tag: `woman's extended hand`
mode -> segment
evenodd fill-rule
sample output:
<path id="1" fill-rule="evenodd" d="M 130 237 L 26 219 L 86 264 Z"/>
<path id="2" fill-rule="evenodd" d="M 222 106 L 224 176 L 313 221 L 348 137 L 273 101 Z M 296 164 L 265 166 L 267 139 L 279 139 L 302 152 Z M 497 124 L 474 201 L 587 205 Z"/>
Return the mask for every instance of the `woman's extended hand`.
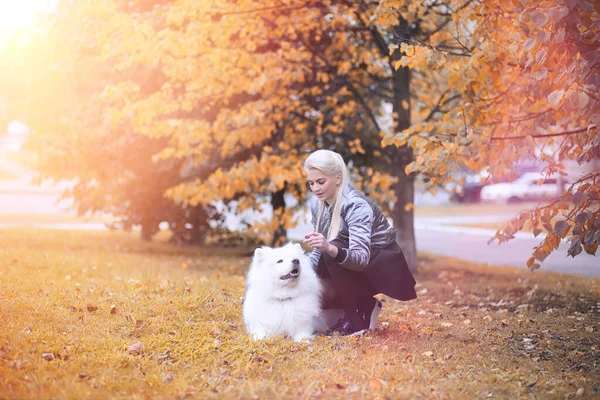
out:
<path id="1" fill-rule="evenodd" d="M 337 248 L 328 242 L 326 238 L 321 233 L 315 232 L 309 232 L 305 237 L 304 243 L 305 243 L 312 247 L 320 250 L 335 257 L 337 254 Z"/>

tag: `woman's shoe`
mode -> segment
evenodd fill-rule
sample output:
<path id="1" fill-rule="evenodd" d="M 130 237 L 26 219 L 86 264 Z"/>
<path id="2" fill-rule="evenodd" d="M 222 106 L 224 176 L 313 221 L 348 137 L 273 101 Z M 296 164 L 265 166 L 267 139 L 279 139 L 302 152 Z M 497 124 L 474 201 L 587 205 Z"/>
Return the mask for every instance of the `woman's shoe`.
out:
<path id="1" fill-rule="evenodd" d="M 382 309 L 382 303 L 378 299 L 372 298 L 372 303 L 368 305 L 363 309 L 359 310 L 359 314 L 364 323 L 368 328 L 370 330 L 374 330 L 376 327 L 376 320 Z"/>
<path id="2" fill-rule="evenodd" d="M 338 322 L 333 326 L 329 328 L 326 332 L 326 336 L 332 336 L 336 334 L 343 336 L 358 336 L 364 334 L 366 331 L 366 329 L 357 328 L 354 323 L 352 323 L 349 319 L 345 318 L 340 318 Z"/>

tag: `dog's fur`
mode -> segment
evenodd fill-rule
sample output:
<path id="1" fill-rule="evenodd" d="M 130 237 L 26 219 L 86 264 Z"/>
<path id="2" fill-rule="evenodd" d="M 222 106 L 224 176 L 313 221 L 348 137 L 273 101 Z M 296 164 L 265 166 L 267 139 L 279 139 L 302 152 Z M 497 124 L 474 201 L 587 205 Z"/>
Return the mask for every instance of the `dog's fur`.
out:
<path id="1" fill-rule="evenodd" d="M 306 340 L 314 337 L 315 332 L 323 329 L 323 319 L 321 313 L 321 298 L 322 286 L 320 280 L 313 269 L 300 244 L 290 244 L 278 248 L 272 248 L 264 246 L 256 249 L 246 278 L 246 289 L 243 306 L 243 320 L 249 334 L 258 339 L 284 334 L 288 335 L 296 341 Z"/>

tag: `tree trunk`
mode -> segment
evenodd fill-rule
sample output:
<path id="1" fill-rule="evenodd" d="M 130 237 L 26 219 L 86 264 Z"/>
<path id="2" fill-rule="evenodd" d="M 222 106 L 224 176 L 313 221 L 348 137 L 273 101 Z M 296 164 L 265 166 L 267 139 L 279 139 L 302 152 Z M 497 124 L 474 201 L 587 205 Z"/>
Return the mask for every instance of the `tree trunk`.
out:
<path id="1" fill-rule="evenodd" d="M 278 224 L 277 227 L 273 233 L 271 246 L 277 246 L 283 244 L 287 239 L 287 232 L 285 227 L 278 215 L 282 215 L 285 210 L 285 200 L 284 195 L 286 191 L 285 185 L 283 189 L 278 191 L 271 194 L 271 203 L 273 210 L 273 217 L 277 220 Z"/>
<path id="2" fill-rule="evenodd" d="M 151 241 L 153 236 L 158 232 L 158 223 L 150 218 L 142 218 L 141 225 L 141 230 L 140 234 L 141 240 L 146 241 Z"/>
<path id="3" fill-rule="evenodd" d="M 405 168 L 413 159 L 413 150 L 408 146 L 403 146 L 394 150 L 392 158 L 392 175 L 397 178 L 397 183 L 393 186 L 397 198 L 392 213 L 393 222 L 397 230 L 397 235 L 396 239 L 404 254 L 411 271 L 415 271 L 417 267 L 416 243 L 414 229 L 414 213 L 412 208 L 407 212 L 404 206 L 414 203 L 414 174 L 405 175 Z M 400 132 L 406 129 L 411 125 L 410 116 L 410 70 L 404 66 L 393 72 L 393 112 L 397 113 L 396 132 Z M 403 100 L 407 106 L 406 110 L 402 105 Z"/>

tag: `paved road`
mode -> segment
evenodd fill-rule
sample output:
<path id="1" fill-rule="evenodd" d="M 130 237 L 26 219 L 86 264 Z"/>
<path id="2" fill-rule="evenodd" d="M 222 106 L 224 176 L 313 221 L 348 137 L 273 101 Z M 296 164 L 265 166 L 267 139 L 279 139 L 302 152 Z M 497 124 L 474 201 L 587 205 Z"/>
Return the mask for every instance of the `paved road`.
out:
<path id="1" fill-rule="evenodd" d="M 513 240 L 500 244 L 496 241 L 487 246 L 487 241 L 495 234 L 494 230 L 448 226 L 433 226 L 429 228 L 421 226 L 416 231 L 416 240 L 418 249 L 425 252 L 458 258 L 491 265 L 515 266 L 525 268 L 525 262 L 530 257 L 534 247 L 540 243 L 540 238 L 534 238 L 531 233 L 522 232 Z M 583 253 L 574 258 L 566 257 L 569 244 L 563 242 L 556 251 L 549 255 L 542 264 L 542 270 L 581 275 L 591 277 L 600 277 L 600 258 Z"/>

